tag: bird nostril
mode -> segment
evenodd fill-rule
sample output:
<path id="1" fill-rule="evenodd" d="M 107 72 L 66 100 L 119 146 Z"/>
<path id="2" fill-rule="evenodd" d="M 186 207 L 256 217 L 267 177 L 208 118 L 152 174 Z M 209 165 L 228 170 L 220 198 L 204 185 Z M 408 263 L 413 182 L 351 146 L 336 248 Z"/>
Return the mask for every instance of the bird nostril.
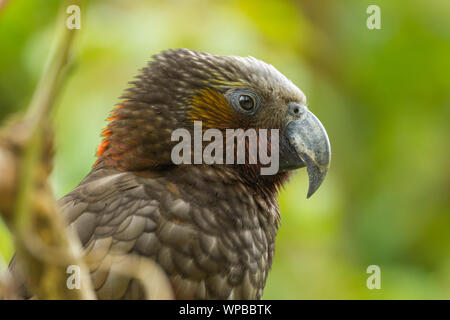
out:
<path id="1" fill-rule="evenodd" d="M 289 104 L 288 102 L 288 110 L 290 114 L 296 116 L 300 116 L 303 114 L 304 108 L 303 106 L 298 103 L 294 102 L 290 102 Z"/>

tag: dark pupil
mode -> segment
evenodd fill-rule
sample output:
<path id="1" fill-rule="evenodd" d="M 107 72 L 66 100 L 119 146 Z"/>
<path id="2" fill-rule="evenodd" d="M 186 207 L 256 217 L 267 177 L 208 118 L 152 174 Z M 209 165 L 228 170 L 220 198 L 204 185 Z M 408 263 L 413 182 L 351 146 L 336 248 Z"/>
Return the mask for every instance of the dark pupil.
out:
<path id="1" fill-rule="evenodd" d="M 246 95 L 241 95 L 239 98 L 239 103 L 240 105 L 243 109 L 248 110 L 252 109 L 254 106 L 254 102 L 252 98 L 250 96 Z"/>

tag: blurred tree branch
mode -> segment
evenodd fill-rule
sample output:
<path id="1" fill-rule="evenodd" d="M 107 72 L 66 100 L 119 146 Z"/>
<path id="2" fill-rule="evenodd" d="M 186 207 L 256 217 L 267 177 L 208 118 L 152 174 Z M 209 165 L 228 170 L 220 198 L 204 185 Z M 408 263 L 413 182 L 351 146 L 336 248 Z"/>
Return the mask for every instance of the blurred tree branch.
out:
<path id="1" fill-rule="evenodd" d="M 10 0 L 0 0 L 0 10 L 1 10 L 6 6 L 9 1 Z"/>
<path id="2" fill-rule="evenodd" d="M 15 119 L 0 131 L 0 171 L 6 175 L 0 181 L 0 211 L 14 237 L 17 259 L 24 268 L 23 272 L 27 286 L 36 297 L 42 299 L 95 299 L 89 274 L 82 258 L 82 250 L 77 238 L 68 229 L 59 213 L 47 180 L 51 171 L 52 155 L 52 136 L 49 120 L 49 115 L 62 82 L 76 30 L 67 30 L 64 13 L 58 21 L 58 33 L 54 47 L 50 55 L 45 69 L 25 115 Z M 81 286 L 80 290 L 69 290 L 66 284 L 68 275 L 66 271 L 69 265 L 78 265 L 81 271 L 80 278 Z M 55 255 L 50 259 L 40 248 L 51 248 Z M 70 4 L 77 4 L 77 1 L 68 1 L 63 8 Z"/>
<path id="3" fill-rule="evenodd" d="M 14 238 L 16 254 L 12 261 L 13 265 L 17 263 L 23 268 L 20 275 L 33 297 L 40 299 L 96 299 L 87 265 L 92 264 L 93 256 L 84 256 L 78 238 L 66 224 L 57 207 L 48 180 L 52 168 L 53 150 L 53 136 L 49 117 L 69 64 L 71 50 L 76 30 L 69 30 L 66 26 L 66 8 L 72 4 L 80 5 L 80 1 L 72 0 L 66 2 L 61 9 L 61 17 L 58 21 L 57 36 L 44 71 L 25 115 L 17 115 L 7 124 L 0 128 L 0 171 L 2 175 L 0 182 L 0 216 L 4 219 Z M 105 264 L 113 267 L 115 272 L 127 277 L 138 279 L 143 286 L 147 299 L 173 299 L 172 287 L 164 271 L 152 261 L 142 257 L 120 253 L 106 257 L 100 253 Z M 21 298 L 16 284 L 10 274 L 6 274 L 0 281 L 0 298 L 14 299 Z M 67 283 L 70 276 L 67 272 L 69 266 L 79 266 L 80 289 L 69 289 Z"/>

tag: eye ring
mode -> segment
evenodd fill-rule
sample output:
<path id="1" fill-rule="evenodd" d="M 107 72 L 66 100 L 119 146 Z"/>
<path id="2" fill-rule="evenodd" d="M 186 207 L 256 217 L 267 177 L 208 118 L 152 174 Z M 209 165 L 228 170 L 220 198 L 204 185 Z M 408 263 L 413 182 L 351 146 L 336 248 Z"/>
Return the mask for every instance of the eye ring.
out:
<path id="1" fill-rule="evenodd" d="M 256 113 L 260 106 L 260 102 L 261 100 L 259 96 L 254 92 L 248 89 L 238 89 L 228 92 L 226 95 L 232 106 L 237 112 L 249 115 L 252 115 Z"/>

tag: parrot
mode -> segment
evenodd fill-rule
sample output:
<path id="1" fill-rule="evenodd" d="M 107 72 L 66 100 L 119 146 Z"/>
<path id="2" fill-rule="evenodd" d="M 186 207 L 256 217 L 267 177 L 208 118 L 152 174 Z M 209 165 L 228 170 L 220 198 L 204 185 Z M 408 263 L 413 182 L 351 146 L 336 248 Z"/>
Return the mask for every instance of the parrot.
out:
<path id="1" fill-rule="evenodd" d="M 89 270 L 95 292 L 99 299 L 146 299 L 145 291 L 140 280 L 115 272 L 122 256 L 139 256 L 153 261 L 165 274 L 176 299 L 261 299 L 274 256 L 276 237 L 281 219 L 277 196 L 295 170 L 306 167 L 309 180 L 308 198 L 315 193 L 324 180 L 330 165 L 331 153 L 329 138 L 321 122 L 308 108 L 305 94 L 273 66 L 253 57 L 225 56 L 181 48 L 167 50 L 155 55 L 130 84 L 109 115 L 92 169 L 77 187 L 58 201 L 58 207 L 68 225 L 77 236 L 89 261 Z M 215 129 L 223 133 L 231 129 L 275 129 L 279 133 L 278 144 L 279 169 L 272 175 L 261 175 L 262 163 L 190 163 L 174 164 L 172 151 L 176 143 L 171 133 L 180 128 L 194 135 L 194 122 L 201 122 L 202 130 Z M 20 263 L 16 261 L 9 266 L 13 275 L 19 274 Z M 118 258 L 112 262 L 111 256 Z"/>

